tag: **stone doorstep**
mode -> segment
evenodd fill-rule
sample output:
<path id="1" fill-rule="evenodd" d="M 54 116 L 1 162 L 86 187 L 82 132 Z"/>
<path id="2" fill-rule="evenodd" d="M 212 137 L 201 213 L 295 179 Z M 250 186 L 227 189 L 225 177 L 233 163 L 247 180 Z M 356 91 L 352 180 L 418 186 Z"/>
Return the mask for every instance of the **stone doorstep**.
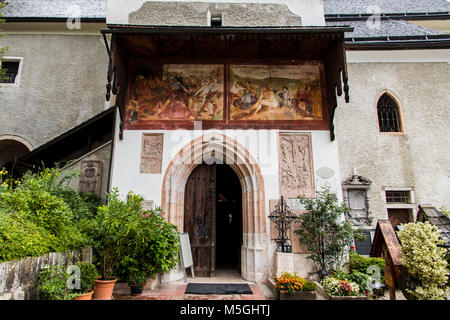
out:
<path id="1" fill-rule="evenodd" d="M 214 294 L 208 295 L 201 295 L 185 294 L 187 283 L 183 284 L 161 284 L 152 289 L 150 285 L 147 285 L 144 289 L 142 295 L 136 296 L 131 296 L 129 287 L 127 283 L 122 282 L 116 284 L 113 295 L 115 300 L 265 300 L 267 299 L 257 284 L 249 284 L 249 285 L 254 294 L 245 294 L 241 295 L 237 294 L 227 295 L 218 295 Z"/>

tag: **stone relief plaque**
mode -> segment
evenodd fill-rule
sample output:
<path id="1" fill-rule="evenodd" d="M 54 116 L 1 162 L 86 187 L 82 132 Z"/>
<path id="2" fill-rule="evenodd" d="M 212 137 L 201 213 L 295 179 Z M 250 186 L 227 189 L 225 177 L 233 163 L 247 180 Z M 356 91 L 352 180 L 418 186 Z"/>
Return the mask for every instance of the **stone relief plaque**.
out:
<path id="1" fill-rule="evenodd" d="M 140 166 L 140 173 L 149 174 L 156 174 L 161 173 L 162 167 L 163 140 L 163 134 L 143 134 L 142 143 L 141 157 Z"/>
<path id="2" fill-rule="evenodd" d="M 86 160 L 81 162 L 81 171 L 79 185 L 79 192 L 93 193 L 100 197 L 101 182 L 102 178 L 102 165 L 103 165 L 102 161 Z"/>
<path id="3" fill-rule="evenodd" d="M 314 178 L 311 147 L 311 139 L 309 134 L 289 134 L 285 133 L 279 135 L 279 174 L 280 194 L 287 198 L 296 198 L 301 195 L 311 198 L 315 197 Z"/>

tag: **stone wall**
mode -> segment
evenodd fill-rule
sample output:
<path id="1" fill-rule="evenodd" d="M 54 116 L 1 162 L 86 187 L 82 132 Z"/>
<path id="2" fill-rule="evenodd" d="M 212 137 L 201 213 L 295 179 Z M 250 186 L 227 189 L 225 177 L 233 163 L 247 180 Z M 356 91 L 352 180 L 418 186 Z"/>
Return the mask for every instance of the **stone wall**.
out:
<path id="1" fill-rule="evenodd" d="M 19 86 L 1 86 L 0 91 L 0 104 L 2 108 L 2 115 L 0 119 L 0 135 L 15 135 L 27 140 L 34 149 L 47 142 L 104 110 L 105 106 L 106 81 L 108 58 L 104 42 L 101 34 L 95 35 L 35 34 L 31 30 L 27 33 L 6 33 L 5 37 L 0 39 L 0 47 L 9 46 L 5 57 L 18 57 L 23 58 Z M 12 24 L 5 24 L 5 31 L 7 25 L 11 28 Z"/>
<path id="2" fill-rule="evenodd" d="M 41 269 L 49 265 L 57 265 L 64 262 L 70 265 L 79 261 L 92 262 L 92 249 L 89 247 L 84 249 L 61 253 L 50 253 L 40 257 L 31 257 L 20 260 L 10 261 L 11 262 L 0 263 L 0 300 L 34 300 L 38 299 L 38 292 L 37 285 L 38 275 Z"/>
<path id="3" fill-rule="evenodd" d="M 69 172 L 73 170 L 77 170 L 80 174 L 80 178 L 73 178 L 67 186 L 76 191 L 87 191 L 84 189 L 80 188 L 80 180 L 82 180 L 81 173 L 82 165 L 86 162 L 92 161 L 101 163 L 101 173 L 99 172 L 100 176 L 98 177 L 98 181 L 99 185 L 96 193 L 99 196 L 103 203 L 106 202 L 106 196 L 108 184 L 110 164 L 111 150 L 112 144 L 110 141 L 80 158 L 75 160 L 69 165 L 63 168 L 63 172 Z"/>
<path id="4" fill-rule="evenodd" d="M 414 192 L 413 206 L 426 203 L 432 204 L 438 208 L 443 205 L 450 206 L 450 169 L 449 165 L 450 143 L 450 130 L 448 112 L 450 93 L 447 86 L 450 81 L 450 64 L 446 63 L 411 62 L 405 63 L 348 63 L 350 94 L 350 103 L 346 104 L 341 98 L 335 116 L 336 133 L 339 149 L 339 158 L 342 180 L 350 178 L 354 169 L 362 176 L 373 181 L 368 192 L 369 202 L 369 210 L 374 216 L 372 223 L 374 229 L 378 219 L 388 219 L 384 187 L 411 187 Z M 380 133 L 378 127 L 377 100 L 386 89 L 399 103 L 405 129 L 403 134 Z"/>

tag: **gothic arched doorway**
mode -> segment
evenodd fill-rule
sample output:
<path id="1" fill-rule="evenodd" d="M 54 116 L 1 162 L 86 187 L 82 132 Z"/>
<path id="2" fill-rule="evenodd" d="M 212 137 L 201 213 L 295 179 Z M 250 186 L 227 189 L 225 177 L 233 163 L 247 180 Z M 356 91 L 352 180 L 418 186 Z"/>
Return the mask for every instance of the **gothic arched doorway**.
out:
<path id="1" fill-rule="evenodd" d="M 194 264 L 195 274 L 199 276 L 215 276 L 215 269 L 230 269 L 240 271 L 240 252 L 242 244 L 242 190 L 238 177 L 231 167 L 227 165 L 208 164 L 201 164 L 194 169 L 187 180 L 185 192 L 184 221 L 184 231 L 189 234 Z"/>
<path id="2" fill-rule="evenodd" d="M 202 163 L 223 163 L 229 166 L 238 178 L 241 187 L 242 211 L 242 244 L 240 250 L 240 271 L 243 279 L 256 282 L 261 281 L 269 270 L 268 261 L 268 246 L 269 242 L 266 228 L 264 184 L 260 169 L 256 161 L 243 146 L 233 139 L 219 133 L 211 133 L 200 137 L 190 142 L 174 156 L 165 173 L 162 186 L 162 194 L 161 205 L 165 213 L 166 219 L 176 225 L 179 231 L 184 232 L 185 199 L 186 185 L 192 172 Z M 167 281 L 180 280 L 183 275 L 182 271 L 179 267 L 168 275 Z M 219 159 L 224 161 L 215 161 Z"/>

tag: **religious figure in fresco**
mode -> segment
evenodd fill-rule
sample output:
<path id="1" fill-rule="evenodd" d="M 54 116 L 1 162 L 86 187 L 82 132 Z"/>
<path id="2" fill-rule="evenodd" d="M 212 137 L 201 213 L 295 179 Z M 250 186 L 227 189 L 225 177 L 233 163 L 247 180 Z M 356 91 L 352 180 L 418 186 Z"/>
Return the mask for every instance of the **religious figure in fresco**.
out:
<path id="1" fill-rule="evenodd" d="M 146 69 L 142 68 L 138 70 L 131 91 L 130 98 L 126 107 L 126 123 L 131 124 L 152 120 L 223 120 L 223 114 L 224 78 L 223 65 L 173 65 L 150 66 Z"/>
<path id="2" fill-rule="evenodd" d="M 230 116 L 231 120 L 322 120 L 322 101 L 320 81 L 321 73 L 321 65 L 317 63 L 302 65 L 277 66 L 257 65 L 231 65 L 231 82 L 230 95 L 231 99 Z"/>

